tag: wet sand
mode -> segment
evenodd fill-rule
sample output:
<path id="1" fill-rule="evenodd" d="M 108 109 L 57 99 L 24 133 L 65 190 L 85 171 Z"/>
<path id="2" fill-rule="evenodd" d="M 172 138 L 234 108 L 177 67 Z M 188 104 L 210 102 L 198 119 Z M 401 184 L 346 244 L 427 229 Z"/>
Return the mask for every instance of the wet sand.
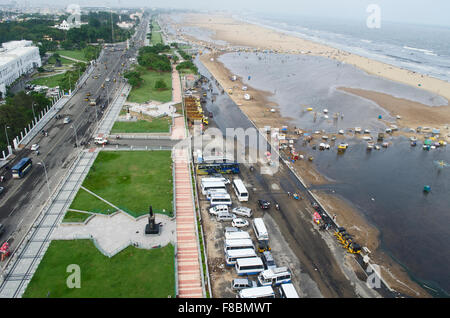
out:
<path id="1" fill-rule="evenodd" d="M 338 87 L 339 90 L 371 100 L 383 108 L 390 112 L 392 116 L 400 115 L 401 119 L 396 122 L 397 126 L 404 128 L 428 127 L 440 129 L 442 135 L 449 137 L 450 132 L 448 127 L 450 126 L 450 105 L 434 106 L 432 107 L 413 101 L 395 97 L 384 93 L 354 88 L 342 87 Z"/>

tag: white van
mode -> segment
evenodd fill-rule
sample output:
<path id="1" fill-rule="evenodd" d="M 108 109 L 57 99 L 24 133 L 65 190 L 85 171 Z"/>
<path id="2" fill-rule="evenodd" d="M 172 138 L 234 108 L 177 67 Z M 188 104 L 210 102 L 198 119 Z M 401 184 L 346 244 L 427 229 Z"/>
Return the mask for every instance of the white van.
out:
<path id="1" fill-rule="evenodd" d="M 228 206 L 224 205 L 218 205 L 213 207 L 212 206 L 209 210 L 209 213 L 217 216 L 219 213 L 224 212 L 229 213 Z"/>
<path id="2" fill-rule="evenodd" d="M 291 273 L 287 267 L 278 267 L 280 268 L 269 269 L 265 270 L 260 273 L 258 277 L 258 281 L 261 286 L 272 285 L 278 285 L 283 283 L 287 283 L 291 282 Z"/>
<path id="3" fill-rule="evenodd" d="M 248 217 L 251 217 L 252 215 L 252 211 L 251 209 L 247 207 L 240 206 L 232 209 L 232 212 L 237 215 Z"/>
<path id="4" fill-rule="evenodd" d="M 257 239 L 260 241 L 270 240 L 269 239 L 268 233 L 262 218 L 255 218 L 253 221 L 253 229 Z"/>
<path id="5" fill-rule="evenodd" d="M 231 198 L 229 194 L 214 194 L 216 195 L 212 195 L 210 199 L 210 206 L 212 207 L 216 205 L 224 205 L 231 206 L 232 204 Z"/>
<path id="6" fill-rule="evenodd" d="M 238 290 L 252 288 L 257 287 L 257 285 L 255 281 L 243 278 L 239 278 L 237 279 L 233 279 L 232 283 L 231 284 L 231 288 L 234 290 Z"/>
<path id="7" fill-rule="evenodd" d="M 201 179 L 201 182 L 215 182 L 220 181 L 226 183 L 224 184 L 228 184 L 230 183 L 229 179 L 226 178 L 222 176 L 218 176 L 216 177 L 205 177 Z"/>
<path id="8" fill-rule="evenodd" d="M 225 235 L 225 240 L 242 239 L 251 239 L 250 235 L 248 232 L 244 231 L 238 231 L 236 232 L 226 232 Z"/>
<path id="9" fill-rule="evenodd" d="M 247 190 L 242 180 L 238 178 L 235 178 L 233 181 L 233 188 L 239 201 L 248 201 L 249 197 L 248 191 Z"/>
<path id="10" fill-rule="evenodd" d="M 237 259 L 248 258 L 253 257 L 257 257 L 256 253 L 254 249 L 240 249 L 236 250 L 232 250 L 228 251 L 225 255 L 225 262 L 227 266 L 234 266 L 236 262 Z"/>
<path id="11" fill-rule="evenodd" d="M 253 257 L 249 258 L 238 258 L 236 261 L 235 266 L 236 272 L 239 276 L 246 275 L 254 275 L 258 274 L 263 271 L 264 271 L 264 266 L 262 261 L 260 257 Z"/>
<path id="12" fill-rule="evenodd" d="M 219 212 L 216 217 L 216 220 L 222 222 L 222 221 L 226 222 L 227 221 L 232 221 L 235 217 L 236 219 L 236 215 L 233 214 L 228 212 Z"/>
<path id="13" fill-rule="evenodd" d="M 281 284 L 279 289 L 281 298 L 300 298 L 293 284 L 291 283 L 283 283 L 285 284 Z"/>
<path id="14" fill-rule="evenodd" d="M 263 287 L 248 288 L 240 290 L 239 295 L 238 293 L 239 298 L 275 298 L 275 294 L 271 286 L 261 286 Z"/>
<path id="15" fill-rule="evenodd" d="M 255 249 L 255 247 L 251 239 L 235 239 L 231 240 L 225 240 L 224 245 L 224 251 L 225 253 L 230 250 L 237 249 L 244 249 L 248 248 Z"/>
<path id="16" fill-rule="evenodd" d="M 227 190 L 225 189 L 219 188 L 221 189 L 214 189 L 208 190 L 206 196 L 207 200 L 210 200 L 212 195 L 219 194 L 228 194 Z"/>
<path id="17" fill-rule="evenodd" d="M 212 182 L 201 182 L 201 187 L 202 193 L 203 195 L 207 195 L 207 193 L 209 190 L 216 189 L 222 189 L 226 190 L 226 186 L 224 182 L 220 181 L 216 181 Z"/>

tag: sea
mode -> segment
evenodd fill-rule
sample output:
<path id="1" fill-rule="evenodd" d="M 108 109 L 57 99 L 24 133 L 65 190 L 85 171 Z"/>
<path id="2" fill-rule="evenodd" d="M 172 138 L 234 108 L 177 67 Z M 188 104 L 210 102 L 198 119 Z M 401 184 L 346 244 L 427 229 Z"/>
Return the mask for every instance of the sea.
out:
<path id="1" fill-rule="evenodd" d="M 347 139 L 350 147 L 344 155 L 339 155 L 334 147 L 328 151 L 313 150 L 298 143 L 297 148 L 313 155 L 315 168 L 333 182 L 316 188 L 338 196 L 350 203 L 362 213 L 368 222 L 380 230 L 381 248 L 405 269 L 414 280 L 435 297 L 448 297 L 450 293 L 450 277 L 448 270 L 450 263 L 450 161 L 450 145 L 429 151 L 423 150 L 420 144 L 412 148 L 407 137 L 388 137 L 391 147 L 367 152 L 366 143 L 358 139 Z M 312 130 L 324 130 L 328 133 L 356 126 L 369 129 L 373 132 L 383 129 L 379 116 L 394 123 L 395 119 L 374 102 L 337 90 L 339 86 L 353 87 L 376 91 L 419 102 L 432 107 L 447 104 L 447 99 L 423 90 L 370 75 L 350 65 L 346 65 L 323 57 L 282 54 L 234 52 L 222 55 L 219 59 L 232 72 L 242 78 L 244 83 L 254 88 L 273 93 L 270 100 L 278 104 L 282 116 L 290 117 L 290 125 Z M 382 27 L 376 30 L 366 28 L 365 22 L 286 16 L 245 15 L 236 18 L 274 29 L 417 72 L 450 82 L 450 28 L 435 26 L 425 26 L 383 22 Z M 321 117 L 313 120 L 311 113 L 304 112 L 305 105 L 321 110 L 327 108 L 330 114 L 342 112 L 346 115 L 337 121 Z M 427 194 L 423 192 L 425 184 L 431 186 L 431 192 Z"/>
<path id="2" fill-rule="evenodd" d="M 235 15 L 234 18 L 274 29 L 309 40 L 324 44 L 372 59 L 423 74 L 432 76 L 450 82 L 450 26 L 438 26 L 402 23 L 393 22 L 381 20 L 380 28 L 368 28 L 365 20 L 346 20 L 335 18 L 323 18 L 293 15 L 258 14 L 257 13 Z"/>

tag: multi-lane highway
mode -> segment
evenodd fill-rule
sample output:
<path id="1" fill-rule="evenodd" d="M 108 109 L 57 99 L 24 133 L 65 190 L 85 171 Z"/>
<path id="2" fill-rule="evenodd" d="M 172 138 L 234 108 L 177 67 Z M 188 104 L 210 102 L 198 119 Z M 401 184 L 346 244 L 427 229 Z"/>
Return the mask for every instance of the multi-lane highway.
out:
<path id="1" fill-rule="evenodd" d="M 6 189 L 0 196 L 0 221 L 4 230 L 0 237 L 1 242 L 8 241 L 12 251 L 27 231 L 49 197 L 46 174 L 48 178 L 48 185 L 51 192 L 55 189 L 70 165 L 84 147 L 93 146 L 93 135 L 103 114 L 124 80 L 122 76 L 124 72 L 130 65 L 130 58 L 136 57 L 138 48 L 143 45 L 145 39 L 148 19 L 144 19 L 136 30 L 135 34 L 130 41 L 130 48 L 126 51 L 126 43 L 111 44 L 105 47 L 102 54 L 90 76 L 59 112 L 47 124 L 44 128 L 48 133 L 47 137 L 40 133 L 35 136 L 25 148 L 15 153 L 15 159 L 8 164 L 10 168 L 23 157 L 30 157 L 33 162 L 33 167 L 23 179 L 12 179 L 10 170 L 2 169 L 0 174 L 6 176 L 6 181 L 1 184 Z M 97 106 L 89 106 L 86 100 L 88 92 L 91 98 L 98 99 Z M 39 155 L 29 149 L 32 144 L 40 144 Z M 72 121 L 67 124 L 62 123 L 65 117 L 69 117 Z"/>

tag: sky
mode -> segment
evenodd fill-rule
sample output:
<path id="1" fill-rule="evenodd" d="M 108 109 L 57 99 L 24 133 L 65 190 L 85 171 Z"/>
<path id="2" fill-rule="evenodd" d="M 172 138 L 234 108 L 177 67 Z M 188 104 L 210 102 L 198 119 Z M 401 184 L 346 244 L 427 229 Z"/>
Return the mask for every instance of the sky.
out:
<path id="1" fill-rule="evenodd" d="M 58 5 L 79 4 L 83 6 L 95 6 L 100 5 L 117 7 L 118 6 L 126 6 L 186 9 L 205 10 L 229 10 L 241 12 L 250 10 L 255 12 L 293 15 L 294 14 L 319 17 L 329 17 L 358 20 L 365 19 L 370 15 L 366 11 L 369 4 L 377 4 L 381 10 L 381 18 L 387 21 L 420 24 L 424 24 L 450 26 L 450 0 L 444 0 L 225 0 L 109 0 L 15 0 L 19 3 Z M 0 0 L 1 4 L 10 0 Z"/>

